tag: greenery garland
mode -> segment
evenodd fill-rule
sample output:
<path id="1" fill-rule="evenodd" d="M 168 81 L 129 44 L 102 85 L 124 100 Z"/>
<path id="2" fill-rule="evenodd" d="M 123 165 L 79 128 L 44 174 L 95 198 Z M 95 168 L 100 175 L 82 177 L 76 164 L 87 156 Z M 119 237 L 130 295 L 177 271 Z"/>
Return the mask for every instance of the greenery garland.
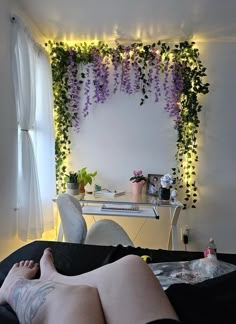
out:
<path id="1" fill-rule="evenodd" d="M 63 42 L 49 41 L 45 44 L 49 52 L 51 61 L 53 80 L 56 137 L 55 141 L 56 153 L 56 163 L 57 191 L 59 192 L 65 188 L 66 159 L 70 151 L 69 129 L 73 127 L 79 132 L 81 116 L 86 117 L 89 112 L 89 106 L 93 103 L 105 102 L 108 97 L 119 90 L 128 94 L 136 92 L 141 92 L 140 103 L 141 107 L 154 93 L 155 102 L 159 101 L 160 96 L 164 94 L 166 102 L 165 109 L 174 120 L 174 126 L 177 131 L 176 160 L 176 167 L 172 169 L 173 175 L 176 179 L 176 189 L 184 194 L 184 209 L 188 206 L 195 208 L 197 200 L 196 169 L 196 162 L 198 162 L 197 141 L 198 128 L 200 123 L 199 114 L 202 108 L 199 102 L 199 95 L 208 93 L 210 84 L 203 81 L 206 76 L 206 70 L 199 58 L 199 50 L 194 47 L 194 42 L 182 42 L 171 47 L 165 43 L 159 42 L 148 45 L 140 43 L 134 43 L 129 46 L 118 44 L 113 48 L 99 41 L 98 45 L 83 43 L 70 46 Z M 111 69 L 113 74 L 112 85 L 110 79 Z"/>

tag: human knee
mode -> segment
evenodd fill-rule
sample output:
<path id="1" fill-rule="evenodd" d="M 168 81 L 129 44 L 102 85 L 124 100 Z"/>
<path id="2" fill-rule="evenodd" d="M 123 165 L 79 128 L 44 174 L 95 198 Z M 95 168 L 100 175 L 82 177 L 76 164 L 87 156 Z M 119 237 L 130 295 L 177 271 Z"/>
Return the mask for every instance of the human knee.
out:
<path id="1" fill-rule="evenodd" d="M 146 267 L 146 265 L 145 263 L 139 256 L 135 255 L 129 255 L 122 258 L 122 264 L 125 270 L 128 271 L 128 269 L 137 269 L 141 268 Z"/>
<path id="2" fill-rule="evenodd" d="M 87 285 L 77 285 L 72 287 L 76 288 L 75 289 L 83 293 L 84 294 L 96 293 L 97 291 L 97 289 L 95 287 Z"/>

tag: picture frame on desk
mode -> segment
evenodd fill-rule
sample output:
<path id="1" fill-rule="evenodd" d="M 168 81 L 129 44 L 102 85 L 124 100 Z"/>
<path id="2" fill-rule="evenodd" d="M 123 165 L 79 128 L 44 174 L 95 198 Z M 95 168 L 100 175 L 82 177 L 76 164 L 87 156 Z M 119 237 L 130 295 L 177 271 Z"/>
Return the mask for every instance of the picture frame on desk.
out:
<path id="1" fill-rule="evenodd" d="M 146 194 L 151 195 L 158 197 L 159 193 L 159 191 L 161 184 L 160 180 L 163 175 L 161 174 L 148 174 L 147 179 Z"/>

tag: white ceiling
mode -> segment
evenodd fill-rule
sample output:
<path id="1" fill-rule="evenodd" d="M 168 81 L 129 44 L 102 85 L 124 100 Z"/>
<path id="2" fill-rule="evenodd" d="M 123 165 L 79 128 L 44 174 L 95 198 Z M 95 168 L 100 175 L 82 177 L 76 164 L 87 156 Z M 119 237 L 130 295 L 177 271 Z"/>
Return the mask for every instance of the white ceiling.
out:
<path id="1" fill-rule="evenodd" d="M 236 41 L 236 0 L 119 0 L 17 0 L 28 17 L 33 21 L 45 38 L 60 40 L 93 40 L 114 41 L 115 38 L 126 38 L 132 40 L 138 38 L 145 42 L 148 42 L 166 39 L 171 40 L 187 39 L 213 41 Z"/>

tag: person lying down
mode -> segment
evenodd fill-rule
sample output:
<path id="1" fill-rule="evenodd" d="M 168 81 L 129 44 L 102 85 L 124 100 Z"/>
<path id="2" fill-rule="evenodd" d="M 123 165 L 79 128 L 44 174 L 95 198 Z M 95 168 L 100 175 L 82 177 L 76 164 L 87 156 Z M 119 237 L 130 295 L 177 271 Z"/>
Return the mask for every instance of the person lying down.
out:
<path id="1" fill-rule="evenodd" d="M 15 312 L 21 324 L 63 324 L 67 323 L 74 324 L 162 324 L 180 323 L 179 319 L 164 291 L 150 268 L 140 257 L 133 255 L 126 256 L 113 263 L 101 267 L 92 271 L 76 276 L 66 276 L 58 273 L 54 265 L 53 257 L 51 249 L 46 248 L 42 256 L 39 265 L 32 260 L 27 260 L 14 264 L 0 289 L 0 304 L 8 303 Z M 35 278 L 40 269 L 40 279 Z"/>

